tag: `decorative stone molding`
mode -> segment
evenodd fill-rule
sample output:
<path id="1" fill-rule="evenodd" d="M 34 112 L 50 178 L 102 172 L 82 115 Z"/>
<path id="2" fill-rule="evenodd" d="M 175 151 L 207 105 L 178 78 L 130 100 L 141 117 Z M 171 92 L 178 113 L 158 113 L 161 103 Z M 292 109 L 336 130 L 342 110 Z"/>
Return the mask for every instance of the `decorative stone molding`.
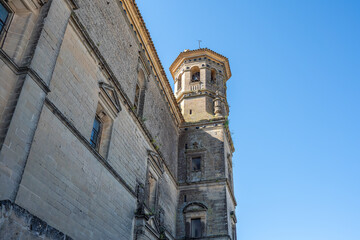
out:
<path id="1" fill-rule="evenodd" d="M 99 85 L 102 93 L 106 96 L 108 101 L 106 102 L 111 103 L 111 104 L 114 109 L 113 110 L 117 113 L 119 113 L 121 110 L 121 108 L 118 96 L 116 91 L 114 87 L 110 85 L 103 82 L 100 82 Z"/>

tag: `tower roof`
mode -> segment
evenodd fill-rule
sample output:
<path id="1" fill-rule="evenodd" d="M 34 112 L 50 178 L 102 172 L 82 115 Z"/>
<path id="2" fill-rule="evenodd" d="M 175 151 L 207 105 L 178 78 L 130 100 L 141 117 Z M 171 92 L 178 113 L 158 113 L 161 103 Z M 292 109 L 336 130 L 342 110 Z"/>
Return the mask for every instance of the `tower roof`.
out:
<path id="1" fill-rule="evenodd" d="M 201 49 L 191 50 L 186 50 L 180 53 L 176 59 L 169 68 L 173 78 L 175 81 L 175 73 L 176 71 L 186 59 L 198 57 L 206 56 L 214 60 L 224 64 L 225 70 L 225 75 L 227 79 L 228 80 L 231 76 L 231 72 L 228 58 L 207 48 L 199 48 Z"/>

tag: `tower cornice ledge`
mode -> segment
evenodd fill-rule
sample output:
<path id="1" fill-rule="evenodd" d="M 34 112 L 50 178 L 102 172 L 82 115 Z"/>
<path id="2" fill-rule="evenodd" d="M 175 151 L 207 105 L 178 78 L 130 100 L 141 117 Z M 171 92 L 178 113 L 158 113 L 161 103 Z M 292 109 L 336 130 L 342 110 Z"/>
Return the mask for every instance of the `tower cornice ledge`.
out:
<path id="1" fill-rule="evenodd" d="M 201 49 L 191 50 L 186 50 L 180 53 L 176 59 L 169 68 L 173 78 L 175 81 L 175 73 L 176 71 L 186 59 L 198 57 L 207 57 L 224 64 L 226 72 L 225 71 L 226 80 L 227 80 L 232 76 L 228 58 L 210 49 L 206 48 L 199 48 Z"/>

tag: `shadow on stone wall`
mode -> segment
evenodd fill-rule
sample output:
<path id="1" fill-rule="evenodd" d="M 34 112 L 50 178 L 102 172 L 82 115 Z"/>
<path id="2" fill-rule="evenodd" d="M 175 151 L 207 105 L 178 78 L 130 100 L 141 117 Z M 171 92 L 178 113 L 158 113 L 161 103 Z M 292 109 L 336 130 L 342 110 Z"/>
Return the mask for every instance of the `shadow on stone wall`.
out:
<path id="1" fill-rule="evenodd" d="M 31 240 L 36 239 L 67 240 L 71 240 L 72 238 L 64 234 L 58 230 L 52 227 L 45 222 L 30 213 L 26 210 L 16 204 L 11 202 L 8 200 L 0 201 L 0 208 L 1 212 L 0 219 L 0 239 L 8 240 L 13 239 L 27 239 Z"/>

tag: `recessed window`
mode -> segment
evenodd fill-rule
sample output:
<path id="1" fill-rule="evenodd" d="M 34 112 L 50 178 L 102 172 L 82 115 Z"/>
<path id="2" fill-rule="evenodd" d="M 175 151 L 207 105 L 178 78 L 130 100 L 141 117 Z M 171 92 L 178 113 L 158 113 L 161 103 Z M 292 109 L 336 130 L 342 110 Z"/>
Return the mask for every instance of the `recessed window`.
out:
<path id="1" fill-rule="evenodd" d="M 195 72 L 192 76 L 192 81 L 195 82 L 200 81 L 200 72 Z"/>
<path id="2" fill-rule="evenodd" d="M 199 218 L 195 218 L 197 219 L 191 219 L 191 237 L 200 237 L 202 236 L 201 227 L 201 219 Z"/>
<path id="3" fill-rule="evenodd" d="M 90 142 L 91 146 L 96 149 L 98 148 L 98 145 L 100 141 L 101 122 L 100 121 L 98 118 L 99 117 L 95 117 L 92 130 Z"/>
<path id="4" fill-rule="evenodd" d="M 178 85 L 177 89 L 179 91 L 182 87 L 182 76 L 179 76 L 178 79 L 177 83 L 178 81 L 177 87 Z"/>
<path id="5" fill-rule="evenodd" d="M 9 12 L 10 13 L 7 9 L 4 4 L 0 2 L 0 33 L 1 33 L 9 16 Z"/>
<path id="6" fill-rule="evenodd" d="M 135 110 L 137 110 L 139 105 L 140 95 L 140 88 L 138 84 L 136 86 L 135 95 L 134 106 Z"/>
<path id="7" fill-rule="evenodd" d="M 192 160 L 192 171 L 200 171 L 201 169 L 201 157 L 193 157 Z"/>
<path id="8" fill-rule="evenodd" d="M 109 111 L 104 109 L 102 105 L 98 104 L 97 110 L 96 113 L 93 124 L 90 140 L 90 144 L 100 155 L 106 159 L 107 158 L 108 148 L 109 148 L 112 129 L 112 125 L 113 121 L 111 117 L 109 116 L 108 112 Z"/>
<path id="9" fill-rule="evenodd" d="M 192 114 L 192 110 L 190 108 L 189 114 L 191 115 Z"/>

